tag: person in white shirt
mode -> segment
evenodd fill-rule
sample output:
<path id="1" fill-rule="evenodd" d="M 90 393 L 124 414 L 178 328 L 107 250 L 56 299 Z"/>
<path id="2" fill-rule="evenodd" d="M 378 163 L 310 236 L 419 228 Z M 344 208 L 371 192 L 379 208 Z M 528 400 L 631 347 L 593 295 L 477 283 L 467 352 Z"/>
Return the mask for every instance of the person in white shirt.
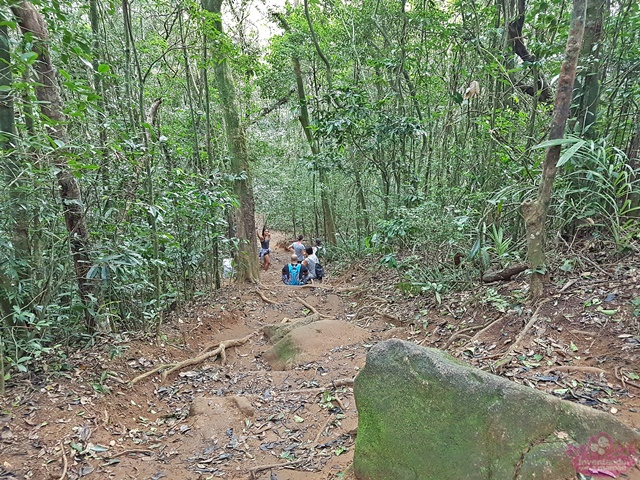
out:
<path id="1" fill-rule="evenodd" d="M 302 262 L 304 259 L 305 246 L 302 244 L 303 236 L 304 235 L 299 235 L 297 241 L 291 244 L 288 248 L 289 250 L 293 252 L 298 256 L 299 262 Z"/>
<path id="2" fill-rule="evenodd" d="M 308 279 L 316 279 L 316 266 L 318 263 L 318 258 L 314 252 L 312 247 L 306 247 L 305 251 L 307 255 L 305 259 L 302 263 L 304 265 L 308 268 L 309 273 Z"/>

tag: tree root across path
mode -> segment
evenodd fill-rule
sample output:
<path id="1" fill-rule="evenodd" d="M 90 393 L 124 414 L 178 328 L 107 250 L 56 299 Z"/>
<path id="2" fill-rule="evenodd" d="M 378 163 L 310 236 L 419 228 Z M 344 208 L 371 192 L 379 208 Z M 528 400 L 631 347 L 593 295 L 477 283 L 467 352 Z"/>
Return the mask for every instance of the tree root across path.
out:
<path id="1" fill-rule="evenodd" d="M 258 331 L 255 331 L 250 334 L 242 338 L 223 341 L 218 344 L 206 348 L 205 352 L 195 357 L 184 360 L 184 361 L 172 364 L 163 364 L 158 366 L 147 372 L 136 377 L 129 382 L 130 387 L 134 385 L 138 382 L 160 371 L 164 370 L 162 374 L 162 379 L 165 380 L 168 375 L 185 367 L 198 364 L 212 357 L 220 356 L 223 366 L 226 361 L 226 349 L 230 347 L 241 345 L 247 342 Z"/>
<path id="2" fill-rule="evenodd" d="M 256 474 L 262 471 L 267 470 L 271 470 L 277 468 L 281 468 L 294 465 L 301 463 L 304 459 L 300 459 L 283 463 L 279 463 L 264 465 L 257 466 L 249 469 L 250 479 L 256 479 Z"/>
<path id="3" fill-rule="evenodd" d="M 503 357 L 494 364 L 494 368 L 499 368 L 511 361 L 512 357 L 515 356 L 515 352 L 517 348 L 519 348 L 520 344 L 533 325 L 538 319 L 538 314 L 543 305 L 552 299 L 545 299 L 539 303 L 536 309 L 528 323 L 524 327 L 522 331 L 518 334 L 514 342 L 503 355 L 500 356 Z"/>
<path id="4" fill-rule="evenodd" d="M 332 317 L 327 315 L 321 314 L 311 305 L 307 302 L 298 297 L 295 297 L 296 300 L 310 310 L 312 313 L 317 314 L 322 318 L 329 319 L 334 317 Z"/>
<path id="5" fill-rule="evenodd" d="M 473 337 L 464 334 L 472 332 L 476 330 L 481 329 L 479 333 L 488 330 L 491 326 L 503 318 L 501 317 L 497 319 L 486 323 L 481 325 L 473 325 L 458 331 L 451 335 L 451 336 L 442 348 L 443 350 L 447 350 L 448 347 L 455 341 L 466 336 L 468 340 L 472 340 L 478 336 L 478 333 Z"/>
<path id="6" fill-rule="evenodd" d="M 258 294 L 263 301 L 269 304 L 277 304 L 278 302 L 272 300 L 266 297 L 263 292 L 262 292 L 258 289 L 256 289 L 257 294 Z"/>
<path id="7" fill-rule="evenodd" d="M 546 374 L 552 372 L 563 372 L 570 373 L 577 372 L 588 373 L 596 375 L 604 374 L 608 373 L 604 370 L 596 367 L 584 366 L 578 366 L 566 365 L 564 366 L 557 366 L 549 368 L 543 372 Z"/>

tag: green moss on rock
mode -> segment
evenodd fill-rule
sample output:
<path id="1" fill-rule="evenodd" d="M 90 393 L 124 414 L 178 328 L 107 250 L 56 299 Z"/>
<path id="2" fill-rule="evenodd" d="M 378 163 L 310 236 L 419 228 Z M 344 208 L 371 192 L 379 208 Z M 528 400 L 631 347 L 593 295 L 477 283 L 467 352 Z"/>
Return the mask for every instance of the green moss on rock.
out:
<path id="1" fill-rule="evenodd" d="M 572 443 L 581 443 L 600 431 L 615 432 L 621 442 L 640 442 L 635 433 L 607 414 L 559 400 L 554 397 L 464 365 L 439 350 L 423 348 L 408 342 L 391 340 L 374 346 L 368 354 L 366 365 L 357 378 L 354 386 L 359 422 L 354 461 L 355 474 L 359 480 L 383 480 L 512 479 L 521 471 L 533 476 L 518 478 L 563 478 L 564 472 L 572 471 L 571 461 L 564 453 L 555 432 L 564 431 Z M 538 476 L 549 471 L 556 472 L 559 476 Z M 544 450 L 541 445 L 549 442 L 555 448 Z M 544 457 L 537 454 L 543 451 L 548 453 Z"/>
<path id="2" fill-rule="evenodd" d="M 287 335 L 268 350 L 266 351 L 264 355 L 267 361 L 271 364 L 273 368 L 281 370 L 286 369 L 289 365 L 296 357 L 300 353 L 300 349 L 296 346 L 291 337 L 292 336 Z"/>

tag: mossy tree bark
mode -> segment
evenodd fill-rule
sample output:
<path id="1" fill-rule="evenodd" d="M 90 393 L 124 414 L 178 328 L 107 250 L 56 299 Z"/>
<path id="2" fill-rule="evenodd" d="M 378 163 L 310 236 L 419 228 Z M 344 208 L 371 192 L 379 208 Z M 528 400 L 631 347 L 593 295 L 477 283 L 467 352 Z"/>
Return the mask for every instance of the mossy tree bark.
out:
<path id="1" fill-rule="evenodd" d="M 88 308 L 94 299 L 93 282 L 86 277 L 91 265 L 89 235 L 79 186 L 66 161 L 62 150 L 68 142 L 68 138 L 63 110 L 63 102 L 57 87 L 56 75 L 47 44 L 48 40 L 48 31 L 44 18 L 29 1 L 11 7 L 13 13 L 17 19 L 23 34 L 31 34 L 33 38 L 33 49 L 38 55 L 35 67 L 38 80 L 35 90 L 42 114 L 50 123 L 50 136 L 61 152 L 52 160 L 57 170 L 57 177 L 70 244 L 79 291 L 83 304 L 87 307 L 85 317 L 88 330 L 95 329 L 95 319 Z"/>
<path id="2" fill-rule="evenodd" d="M 530 295 L 533 300 L 541 297 L 544 292 L 545 263 L 544 242 L 544 227 L 549 208 L 552 190 L 557 171 L 557 163 L 560 155 L 561 145 L 550 146 L 546 153 L 541 180 L 536 200 L 527 199 L 522 203 L 522 208 L 526 226 L 529 268 L 532 272 L 530 279 Z M 549 134 L 549 141 L 563 138 L 570 109 L 577 64 L 583 41 L 587 0 L 574 0 L 571 25 L 566 49 L 565 58 L 562 64 L 556 95 L 552 122 Z"/>
<path id="3" fill-rule="evenodd" d="M 231 157 L 231 169 L 236 178 L 234 182 L 234 192 L 239 201 L 240 205 L 236 210 L 236 236 L 240 241 L 239 249 L 236 260 L 236 272 L 237 280 L 241 282 L 255 282 L 259 280 L 257 245 L 255 230 L 255 206 L 252 181 L 246 143 L 245 128 L 241 122 L 238 108 L 236 91 L 232 78 L 231 70 L 229 66 L 224 52 L 218 47 L 216 54 L 214 70 L 216 85 L 219 93 L 224 115 L 226 136 Z M 202 0 L 202 8 L 212 14 L 212 24 L 215 35 L 223 36 L 223 29 L 221 11 L 222 0 Z"/>

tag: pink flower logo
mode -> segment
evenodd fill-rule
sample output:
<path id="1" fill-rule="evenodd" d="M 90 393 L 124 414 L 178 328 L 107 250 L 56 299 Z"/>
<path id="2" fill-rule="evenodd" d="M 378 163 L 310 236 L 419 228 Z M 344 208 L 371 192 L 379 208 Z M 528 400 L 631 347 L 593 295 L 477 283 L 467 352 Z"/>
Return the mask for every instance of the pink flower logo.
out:
<path id="1" fill-rule="evenodd" d="M 632 446 L 624 446 L 616 445 L 612 437 L 606 433 L 602 432 L 592 437 L 590 437 L 586 445 L 568 445 L 566 453 L 572 460 L 573 466 L 577 472 L 585 475 L 600 476 L 615 478 L 631 469 L 637 463 L 637 454 L 635 450 Z"/>

